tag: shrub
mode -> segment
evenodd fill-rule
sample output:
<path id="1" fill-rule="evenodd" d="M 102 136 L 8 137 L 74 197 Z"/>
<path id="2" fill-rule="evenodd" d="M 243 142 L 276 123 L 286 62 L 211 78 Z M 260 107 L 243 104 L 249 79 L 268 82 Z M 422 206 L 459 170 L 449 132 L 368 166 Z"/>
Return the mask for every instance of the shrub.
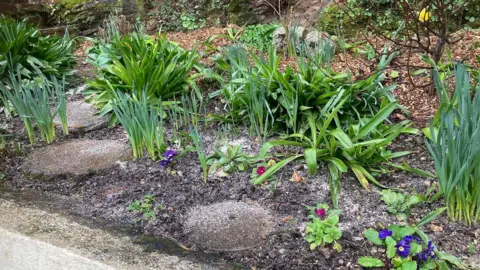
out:
<path id="1" fill-rule="evenodd" d="M 189 89 L 189 85 L 198 75 L 192 75 L 192 71 L 197 63 L 198 56 L 195 52 L 187 52 L 175 44 L 168 41 L 165 35 L 159 35 L 156 40 L 144 34 L 135 32 L 129 35 L 119 38 L 108 44 L 99 44 L 88 52 L 89 61 L 98 69 L 98 77 L 94 80 L 89 82 L 89 87 L 87 100 L 99 108 L 102 114 L 110 113 L 112 109 L 112 103 L 116 97 L 115 92 L 120 91 L 127 94 L 139 96 L 146 90 L 147 102 L 160 98 L 167 100 Z"/>
<path id="2" fill-rule="evenodd" d="M 75 64 L 74 57 L 72 53 L 73 44 L 67 32 L 63 38 L 46 36 L 42 36 L 37 28 L 27 24 L 26 20 L 22 21 L 17 21 L 2 16 L 0 19 L 0 81 L 5 82 L 9 80 L 9 73 L 15 73 L 19 68 L 22 78 L 33 78 L 40 75 L 54 75 L 61 79 L 65 75 L 69 75 L 73 74 L 72 68 Z"/>
<path id="3" fill-rule="evenodd" d="M 470 78 L 463 64 L 458 64 L 455 69 L 455 90 L 452 100 L 456 101 L 449 106 L 441 106 L 440 122 L 437 127 L 433 120 L 430 127 L 430 139 L 426 139 L 427 146 L 435 162 L 435 167 L 441 191 L 448 209 L 448 215 L 453 220 L 462 220 L 469 224 L 477 222 L 480 216 L 480 187 L 477 183 L 480 178 L 480 170 L 478 165 L 480 161 L 480 110 L 480 91 L 475 91 L 473 99 L 470 89 Z M 443 102 L 448 98 L 448 93 L 439 80 L 438 71 L 435 77 L 438 92 Z"/>

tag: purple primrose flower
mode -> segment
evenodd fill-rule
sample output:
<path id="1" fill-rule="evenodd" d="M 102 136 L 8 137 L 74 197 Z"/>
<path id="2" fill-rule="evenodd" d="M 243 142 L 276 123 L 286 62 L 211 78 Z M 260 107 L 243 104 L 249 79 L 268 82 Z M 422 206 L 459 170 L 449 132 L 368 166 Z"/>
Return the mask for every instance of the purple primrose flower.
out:
<path id="1" fill-rule="evenodd" d="M 395 246 L 397 250 L 397 254 L 401 257 L 405 258 L 409 256 L 410 250 L 410 243 L 409 243 L 403 239 L 399 241 L 396 246 Z"/>
<path id="2" fill-rule="evenodd" d="M 378 235 L 379 238 L 383 240 L 387 238 L 388 236 L 392 236 L 393 232 L 392 234 L 392 231 L 388 230 L 381 230 Z"/>

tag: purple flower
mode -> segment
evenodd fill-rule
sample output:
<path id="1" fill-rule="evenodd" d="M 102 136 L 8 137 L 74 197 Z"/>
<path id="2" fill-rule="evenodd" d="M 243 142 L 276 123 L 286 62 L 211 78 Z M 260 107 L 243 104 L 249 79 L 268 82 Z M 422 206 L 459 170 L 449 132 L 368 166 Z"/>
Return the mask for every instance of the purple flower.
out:
<path id="1" fill-rule="evenodd" d="M 316 209 L 318 208 L 314 209 L 315 214 L 319 217 L 323 219 L 326 217 L 326 213 L 325 209 L 321 208 L 323 209 Z"/>
<path id="2" fill-rule="evenodd" d="M 421 242 L 421 238 L 415 235 L 416 236 L 412 236 L 414 237 L 414 241 L 417 243 L 420 243 Z"/>
<path id="3" fill-rule="evenodd" d="M 162 167 L 166 167 L 168 165 L 169 161 L 167 160 L 162 160 L 161 159 L 160 164 Z"/>
<path id="4" fill-rule="evenodd" d="M 402 239 L 409 244 L 414 241 L 414 237 L 410 235 L 406 236 Z"/>
<path id="5" fill-rule="evenodd" d="M 409 256 L 410 250 L 410 243 L 409 243 L 403 239 L 399 241 L 396 246 L 395 246 L 397 250 L 397 254 L 401 257 L 405 258 Z"/>
<path id="6" fill-rule="evenodd" d="M 169 150 L 167 150 L 164 155 L 165 158 L 169 161 L 177 155 L 175 151 L 171 149 Z"/>
<path id="7" fill-rule="evenodd" d="M 388 230 L 381 230 L 378 235 L 379 238 L 383 240 L 387 238 L 388 236 L 392 236 L 392 231 Z"/>
<path id="8" fill-rule="evenodd" d="M 425 262 L 429 260 L 427 259 L 433 259 L 435 258 L 434 247 L 432 243 L 432 241 L 429 241 L 426 249 L 424 248 L 421 253 L 417 253 L 417 260 L 421 262 Z"/>

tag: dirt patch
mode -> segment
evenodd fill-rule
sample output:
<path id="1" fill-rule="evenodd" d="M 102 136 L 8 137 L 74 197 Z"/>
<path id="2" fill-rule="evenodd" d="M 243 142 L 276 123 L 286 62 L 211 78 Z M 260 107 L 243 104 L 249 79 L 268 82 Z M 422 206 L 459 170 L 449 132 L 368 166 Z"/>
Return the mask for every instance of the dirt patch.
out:
<path id="1" fill-rule="evenodd" d="M 320 202 L 330 202 L 328 169 L 321 167 L 317 177 L 308 177 L 303 164 L 292 164 L 278 173 L 279 182 L 275 189 L 270 186 L 255 187 L 250 184 L 249 173 L 236 173 L 221 179 L 210 178 L 206 184 L 202 182 L 200 165 L 195 153 L 188 153 L 177 158 L 171 169 L 162 168 L 159 164 L 148 159 L 139 159 L 82 176 L 56 177 L 47 182 L 27 178 L 15 169 L 23 162 L 24 156 L 9 155 L 6 160 L 4 185 L 13 190 L 35 190 L 62 198 L 74 199 L 77 203 L 68 205 L 68 211 L 87 218 L 104 218 L 120 224 L 131 223 L 141 232 L 154 237 L 168 236 L 192 250 L 201 250 L 184 231 L 184 221 L 188 216 L 189 210 L 197 206 L 206 205 L 227 201 L 233 201 L 258 204 L 269 211 L 275 218 L 272 222 L 276 228 L 261 246 L 243 251 L 219 253 L 221 257 L 242 265 L 259 269 L 354 269 L 359 256 L 375 255 L 378 251 L 364 240 L 362 233 L 366 228 L 398 223 L 395 218 L 387 213 L 376 188 L 369 192 L 361 188 L 354 176 L 350 174 L 342 175 L 342 188 L 339 208 L 343 210 L 340 221 L 343 236 L 339 242 L 344 250 L 339 254 L 330 248 L 311 251 L 303 238 L 307 212 L 305 207 Z M 433 222 L 435 231 L 426 225 L 425 231 L 429 233 L 440 249 L 461 257 L 468 257 L 467 246 L 476 239 L 475 232 L 479 226 L 469 228 L 457 223 L 450 223 L 444 214 Z M 408 159 L 411 166 L 428 170 L 433 168 L 420 136 L 403 136 L 391 147 L 398 151 L 406 149 L 414 152 Z M 410 192 L 425 192 L 433 181 L 416 175 L 393 172 L 378 178 L 387 186 L 402 188 Z M 140 215 L 126 210 L 134 200 L 138 200 L 150 193 L 164 208 L 158 211 L 155 219 L 141 219 Z M 59 143 L 83 138 L 124 139 L 123 131 L 117 128 L 99 130 L 73 137 L 61 138 Z M 414 223 L 433 209 L 441 206 L 441 201 L 433 204 L 414 208 L 410 221 Z M 214 130 L 204 130 L 202 134 L 210 148 L 217 137 Z M 299 183 L 289 181 L 294 170 L 305 177 L 305 182 Z M 257 143 L 245 141 L 254 145 L 250 151 L 258 151 Z M 227 141 L 233 141 L 238 136 L 227 136 Z M 26 148 L 27 155 L 33 148 Z"/>

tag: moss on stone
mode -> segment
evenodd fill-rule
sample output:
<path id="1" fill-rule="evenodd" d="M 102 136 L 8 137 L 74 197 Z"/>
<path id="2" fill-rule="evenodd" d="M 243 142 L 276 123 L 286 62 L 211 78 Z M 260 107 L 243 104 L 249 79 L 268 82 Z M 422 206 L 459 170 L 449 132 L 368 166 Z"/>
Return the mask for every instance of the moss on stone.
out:
<path id="1" fill-rule="evenodd" d="M 55 2 L 63 6 L 68 9 L 71 8 L 76 7 L 74 6 L 82 5 L 88 2 L 90 0 L 58 0 Z"/>

